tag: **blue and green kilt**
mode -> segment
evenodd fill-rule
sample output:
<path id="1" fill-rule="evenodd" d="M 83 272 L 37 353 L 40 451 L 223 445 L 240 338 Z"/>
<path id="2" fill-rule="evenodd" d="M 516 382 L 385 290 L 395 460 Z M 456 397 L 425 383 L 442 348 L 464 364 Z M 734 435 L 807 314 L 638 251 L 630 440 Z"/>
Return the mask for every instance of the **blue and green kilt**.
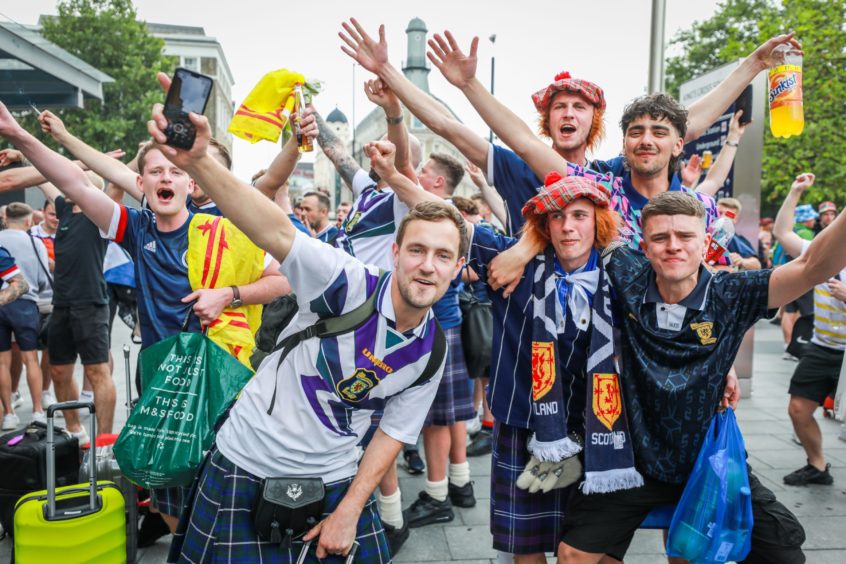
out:
<path id="1" fill-rule="evenodd" d="M 303 542 L 294 542 L 290 549 L 281 549 L 279 545 L 261 541 L 258 537 L 253 524 L 253 509 L 260 495 L 261 479 L 233 464 L 214 447 L 206 460 L 200 475 L 191 492 L 188 507 L 183 514 L 171 547 L 168 562 L 212 563 L 216 562 L 239 563 L 295 563 L 303 546 Z M 359 518 L 356 539 L 360 545 L 355 556 L 355 563 L 390 563 L 391 557 L 387 541 L 377 510 L 375 497 L 371 496 Z M 328 516 L 342 500 L 353 479 L 349 478 L 326 484 L 324 517 Z M 346 561 L 344 556 L 330 556 L 320 561 L 316 559 L 314 542 L 306 562 L 315 564 L 319 562 L 340 564 Z"/>
<path id="2" fill-rule="evenodd" d="M 443 376 L 440 382 L 434 399 L 424 424 L 426 426 L 434 425 L 448 426 L 458 422 L 473 419 L 475 415 L 468 373 L 463 352 L 461 337 L 461 326 L 444 330 L 448 346 Z"/>

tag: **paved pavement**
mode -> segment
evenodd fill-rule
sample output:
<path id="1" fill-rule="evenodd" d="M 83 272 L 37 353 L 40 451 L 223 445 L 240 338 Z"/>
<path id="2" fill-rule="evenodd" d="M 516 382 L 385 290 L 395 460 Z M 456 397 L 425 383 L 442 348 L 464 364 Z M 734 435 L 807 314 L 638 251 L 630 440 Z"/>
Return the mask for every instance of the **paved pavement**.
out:
<path id="1" fill-rule="evenodd" d="M 753 388 L 752 398 L 743 400 L 737 414 L 750 456 L 750 462 L 763 482 L 799 517 L 806 529 L 807 539 L 805 547 L 809 563 L 846 563 L 846 443 L 838 440 L 840 424 L 818 414 L 824 437 L 824 447 L 835 481 L 834 486 L 789 487 L 782 484 L 782 476 L 803 465 L 805 460 L 803 450 L 792 441 L 792 427 L 787 414 L 787 386 L 796 363 L 781 360 L 782 346 L 779 328 L 763 321 L 756 327 Z M 456 508 L 456 519 L 451 523 L 412 530 L 411 536 L 395 560 L 402 563 L 452 562 L 466 564 L 495 564 L 498 556 L 492 549 L 488 528 L 489 478 L 489 456 L 470 460 L 478 504 L 472 509 Z M 626 559 L 627 564 L 644 564 L 664 561 L 660 531 L 638 531 Z M 125 390 L 121 347 L 130 340 L 128 332 L 119 321 L 116 327 L 113 350 L 118 363 L 115 380 L 118 387 L 118 402 L 123 402 Z M 404 506 L 410 505 L 424 485 L 423 477 L 411 477 L 400 470 Z M 151 564 L 164 563 L 168 544 L 165 538 L 157 544 L 140 552 L 140 563 Z M 8 539 L 0 542 L 0 561 L 8 560 L 10 545 Z M 120 404 L 116 412 L 116 428 L 125 423 L 125 413 Z M 27 422 L 31 413 L 26 407 L 19 410 L 22 421 Z M 133 362 L 137 347 L 132 346 Z"/>

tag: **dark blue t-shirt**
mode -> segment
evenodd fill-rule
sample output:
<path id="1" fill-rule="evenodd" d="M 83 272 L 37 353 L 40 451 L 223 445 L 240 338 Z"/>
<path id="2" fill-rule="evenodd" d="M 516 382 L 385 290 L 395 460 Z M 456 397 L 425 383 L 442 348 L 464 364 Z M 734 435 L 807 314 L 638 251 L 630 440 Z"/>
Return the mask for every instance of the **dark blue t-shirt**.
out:
<path id="1" fill-rule="evenodd" d="M 656 287 L 654 271 L 642 255 L 626 248 L 619 248 L 613 254 L 607 269 L 613 286 L 618 289 L 618 301 L 622 309 L 622 385 L 633 442 L 637 468 L 645 475 L 664 482 L 680 484 L 685 482 L 692 469 L 712 417 L 722 397 L 726 377 L 746 332 L 757 320 L 768 315 L 768 287 L 771 270 L 758 270 L 733 273 L 722 271 L 712 275 L 704 267 L 700 268 L 698 284 L 691 294 L 675 306 L 664 305 Z M 676 313 L 673 328 L 659 324 L 659 314 L 665 317 L 670 309 Z"/>
<path id="2" fill-rule="evenodd" d="M 188 230 L 193 214 L 189 214 L 188 218 L 178 230 L 163 233 L 157 229 L 153 212 L 147 208 L 141 210 L 120 206 L 120 217 L 115 241 L 125 248 L 134 261 L 142 342 L 143 349 L 179 332 L 193 304 L 182 303 L 181 299 L 192 292 L 188 276 L 187 256 L 188 244 Z M 201 331 L 200 321 L 192 313 L 187 330 L 193 332 Z"/>

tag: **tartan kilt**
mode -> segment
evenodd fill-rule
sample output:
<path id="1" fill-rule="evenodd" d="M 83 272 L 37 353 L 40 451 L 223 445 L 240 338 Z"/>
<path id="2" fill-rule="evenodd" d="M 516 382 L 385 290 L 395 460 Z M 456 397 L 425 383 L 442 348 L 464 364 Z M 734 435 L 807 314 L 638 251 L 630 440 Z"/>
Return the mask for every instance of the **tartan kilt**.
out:
<path id="1" fill-rule="evenodd" d="M 475 415 L 469 376 L 466 365 L 461 340 L 461 326 L 444 330 L 448 346 L 443 376 L 440 382 L 432 405 L 423 426 L 437 425 L 448 426 L 460 421 L 472 420 Z"/>
<path id="2" fill-rule="evenodd" d="M 238 467 L 214 447 L 207 457 L 198 479 L 191 491 L 188 507 L 182 516 L 168 556 L 168 562 L 210 563 L 215 562 L 240 563 L 295 563 L 304 544 L 295 541 L 290 549 L 281 549 L 279 545 L 261 541 L 254 530 L 253 509 L 260 495 L 261 479 Z M 377 510 L 375 497 L 371 495 L 359 518 L 356 539 L 360 545 L 353 560 L 357 563 L 391 563 L 391 556 L 386 537 Z M 324 519 L 337 507 L 352 481 L 351 477 L 325 485 Z M 347 557 L 332 555 L 318 562 L 314 543 L 305 562 L 342 564 Z"/>
<path id="3" fill-rule="evenodd" d="M 150 491 L 151 503 L 152 507 L 160 511 L 162 514 L 174 517 L 179 517 L 183 512 L 186 500 L 189 494 L 190 488 L 177 486 L 168 488 L 155 488 Z"/>
<path id="4" fill-rule="evenodd" d="M 562 523 L 573 486 L 561 489 L 554 489 L 547 493 L 531 493 L 516 487 L 516 482 L 531 457 L 526 446 L 533 431 L 495 422 L 491 463 L 491 486 L 490 525 L 494 549 L 513 554 L 555 553 L 562 535 Z"/>

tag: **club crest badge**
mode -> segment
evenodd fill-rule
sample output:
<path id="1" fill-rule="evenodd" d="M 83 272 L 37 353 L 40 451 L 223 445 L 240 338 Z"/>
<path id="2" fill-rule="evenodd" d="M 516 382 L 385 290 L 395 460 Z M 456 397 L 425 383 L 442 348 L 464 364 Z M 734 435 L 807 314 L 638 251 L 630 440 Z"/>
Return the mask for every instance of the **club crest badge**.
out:
<path id="1" fill-rule="evenodd" d="M 359 402 L 366 398 L 370 390 L 377 385 L 379 381 L 376 375 L 375 371 L 362 368 L 357 368 L 353 375 L 337 383 L 336 390 L 342 399 L 351 402 Z"/>
<path id="2" fill-rule="evenodd" d="M 622 413 L 622 401 L 618 375 L 611 373 L 595 373 L 593 376 L 593 392 L 592 405 L 593 411 L 598 420 L 610 431 L 613 431 L 613 426 Z"/>
<path id="3" fill-rule="evenodd" d="M 294 483 L 287 486 L 286 494 L 291 500 L 295 501 L 302 495 L 303 491 L 301 485 Z"/>
<path id="4" fill-rule="evenodd" d="M 361 217 L 361 212 L 357 212 L 350 218 L 349 218 L 344 222 L 343 227 L 346 233 L 350 233 Z"/>
<path id="5" fill-rule="evenodd" d="M 704 322 L 700 323 L 693 323 L 689 325 L 697 334 L 702 345 L 707 345 L 715 343 L 717 340 L 713 335 L 713 322 Z"/>
<path id="6" fill-rule="evenodd" d="M 532 342 L 532 388 L 533 400 L 536 401 L 546 395 L 553 387 L 555 380 L 555 368 L 554 343 L 550 342 Z"/>

